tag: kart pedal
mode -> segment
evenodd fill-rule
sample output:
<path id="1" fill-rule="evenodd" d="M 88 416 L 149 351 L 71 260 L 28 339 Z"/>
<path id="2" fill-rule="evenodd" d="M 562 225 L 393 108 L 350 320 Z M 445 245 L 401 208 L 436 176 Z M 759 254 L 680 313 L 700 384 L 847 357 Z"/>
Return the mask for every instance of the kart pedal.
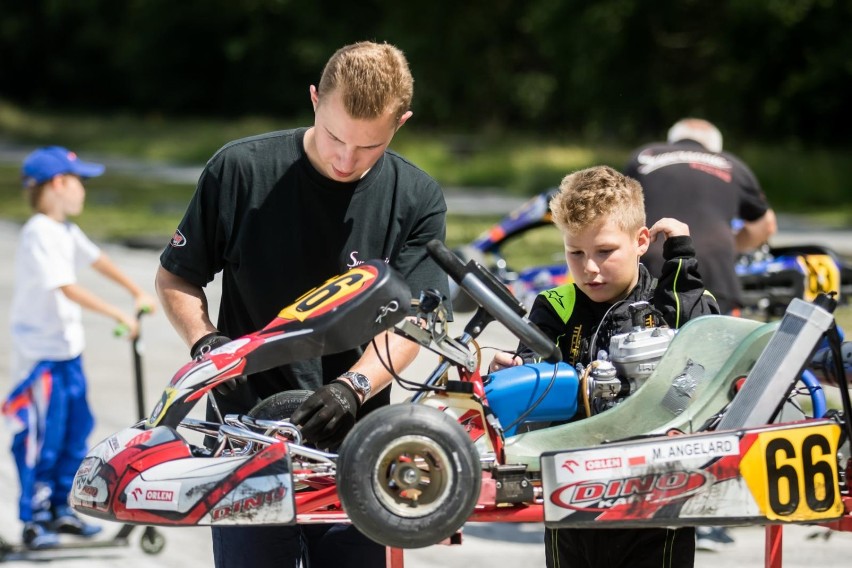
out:
<path id="1" fill-rule="evenodd" d="M 748 375 L 744 384 L 731 403 L 730 408 L 718 425 L 718 431 L 759 426 L 769 423 L 774 419 L 795 382 L 807 364 L 810 357 L 823 335 L 833 323 L 833 315 L 818 305 L 796 298 L 791 301 L 779 326 Z"/>

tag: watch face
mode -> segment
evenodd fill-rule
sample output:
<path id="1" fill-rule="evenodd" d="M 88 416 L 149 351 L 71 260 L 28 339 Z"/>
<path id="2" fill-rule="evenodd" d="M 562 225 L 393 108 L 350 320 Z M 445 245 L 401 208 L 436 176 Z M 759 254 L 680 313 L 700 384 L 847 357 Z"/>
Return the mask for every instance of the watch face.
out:
<path id="1" fill-rule="evenodd" d="M 368 378 L 362 374 L 353 372 L 349 372 L 344 374 L 358 390 L 365 394 L 369 393 L 371 389 L 371 385 Z"/>

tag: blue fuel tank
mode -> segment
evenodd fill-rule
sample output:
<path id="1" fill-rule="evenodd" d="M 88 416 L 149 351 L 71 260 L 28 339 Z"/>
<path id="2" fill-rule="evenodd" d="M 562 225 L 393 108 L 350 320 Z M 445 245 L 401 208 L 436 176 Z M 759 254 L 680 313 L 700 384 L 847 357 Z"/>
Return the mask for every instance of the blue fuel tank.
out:
<path id="1" fill-rule="evenodd" d="M 579 388 L 579 380 L 575 369 L 565 363 L 555 365 L 547 363 L 537 363 L 518 366 L 491 373 L 485 391 L 488 403 L 505 430 L 505 436 L 513 436 L 522 424 L 538 422 L 565 421 L 571 419 L 576 413 Z M 553 383 L 543 400 L 538 403 L 529 414 L 516 424 L 512 424 L 526 411 L 534 405 L 546 390 L 552 379 Z M 556 375 L 554 380 L 554 367 L 556 367 Z"/>

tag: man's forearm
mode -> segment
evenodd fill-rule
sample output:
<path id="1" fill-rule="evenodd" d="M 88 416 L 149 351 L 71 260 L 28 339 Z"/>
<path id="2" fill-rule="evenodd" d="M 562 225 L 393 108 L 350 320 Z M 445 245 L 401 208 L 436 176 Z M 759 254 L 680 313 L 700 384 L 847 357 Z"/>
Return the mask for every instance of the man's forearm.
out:
<path id="1" fill-rule="evenodd" d="M 744 253 L 755 249 L 766 243 L 769 238 L 777 232 L 777 223 L 774 211 L 770 209 L 761 218 L 754 221 L 744 223 L 742 228 L 737 233 L 735 237 L 737 252 Z"/>
<path id="2" fill-rule="evenodd" d="M 198 339 L 216 330 L 209 318 L 207 298 L 202 288 L 194 285 L 160 267 L 155 280 L 155 285 L 158 297 L 170 322 L 187 346 L 191 347 Z"/>

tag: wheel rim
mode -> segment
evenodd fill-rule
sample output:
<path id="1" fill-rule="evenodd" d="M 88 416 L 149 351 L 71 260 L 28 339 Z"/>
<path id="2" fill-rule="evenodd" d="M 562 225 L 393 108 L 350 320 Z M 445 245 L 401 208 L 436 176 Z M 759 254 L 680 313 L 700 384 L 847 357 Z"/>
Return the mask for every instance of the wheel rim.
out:
<path id="1" fill-rule="evenodd" d="M 448 454 L 433 440 L 427 437 L 418 435 L 410 435 L 397 438 L 383 448 L 378 457 L 373 473 L 373 482 L 376 486 L 375 493 L 382 505 L 397 516 L 409 518 L 426 516 L 437 510 L 450 494 L 455 474 Z"/>

